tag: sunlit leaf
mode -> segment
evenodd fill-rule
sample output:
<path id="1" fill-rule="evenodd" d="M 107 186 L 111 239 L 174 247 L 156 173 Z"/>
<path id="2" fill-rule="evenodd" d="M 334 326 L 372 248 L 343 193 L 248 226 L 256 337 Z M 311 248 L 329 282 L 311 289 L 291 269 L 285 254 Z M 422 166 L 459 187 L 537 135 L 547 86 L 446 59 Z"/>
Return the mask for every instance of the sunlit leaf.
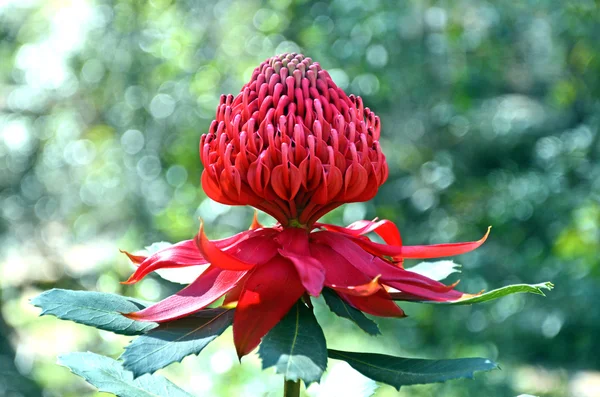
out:
<path id="1" fill-rule="evenodd" d="M 301 379 L 308 385 L 313 382 L 318 382 L 327 366 L 327 350 L 324 334 L 311 309 L 299 301 L 292 308 L 284 318 L 265 336 L 260 346 L 259 355 L 262 360 L 263 370 L 275 365 L 277 373 L 283 374 L 286 379 L 295 381 Z"/>
<path id="2" fill-rule="evenodd" d="M 137 311 L 147 307 L 148 303 L 138 300 L 113 294 L 85 291 L 78 291 L 59 289 L 52 289 L 41 294 L 31 300 L 32 304 L 42 309 L 41 315 L 52 315 L 64 320 L 68 320 L 123 335 L 139 335 L 157 326 L 157 323 L 134 321 L 119 314 Z"/>
<path id="3" fill-rule="evenodd" d="M 517 293 L 530 293 L 545 296 L 543 289 L 552 290 L 554 286 L 551 282 L 546 282 L 544 283 L 528 285 L 530 284 L 518 284 L 507 286 L 474 296 L 467 297 L 456 301 L 438 302 L 428 301 L 423 303 L 445 304 L 452 305 L 465 305 L 485 302 L 497 299 L 509 295 Z"/>
<path id="4" fill-rule="evenodd" d="M 58 363 L 68 368 L 75 374 L 81 377 L 100 391 L 114 394 L 119 397 L 192 397 L 192 395 L 186 392 L 162 376 L 156 375 L 147 375 L 134 379 L 133 374 L 122 367 L 120 363 L 108 357 L 89 352 L 85 353 L 77 352 L 79 353 L 70 353 L 59 357 Z"/>
<path id="5" fill-rule="evenodd" d="M 132 341 L 121 357 L 124 361 L 124 367 L 133 372 L 135 377 L 148 373 L 152 373 L 174 362 L 178 362 L 188 355 L 198 354 L 212 341 L 232 324 L 234 310 L 217 308 L 200 311 L 192 316 L 169 322 L 162 323 L 156 328 Z"/>
<path id="6" fill-rule="evenodd" d="M 330 358 L 345 361 L 362 374 L 372 379 L 392 386 L 399 390 L 401 386 L 442 382 L 453 379 L 464 378 L 473 378 L 474 372 L 481 371 L 487 371 L 498 368 L 497 364 L 488 359 L 478 358 L 470 358 L 443 360 L 435 360 L 404 358 L 372 353 L 361 353 L 330 350 L 328 352 Z"/>

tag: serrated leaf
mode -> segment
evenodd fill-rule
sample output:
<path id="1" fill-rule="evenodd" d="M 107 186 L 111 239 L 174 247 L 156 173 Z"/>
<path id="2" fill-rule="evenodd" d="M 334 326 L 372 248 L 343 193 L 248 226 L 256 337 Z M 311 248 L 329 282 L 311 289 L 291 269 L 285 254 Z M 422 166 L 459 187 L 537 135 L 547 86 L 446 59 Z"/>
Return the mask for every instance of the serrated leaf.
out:
<path id="1" fill-rule="evenodd" d="M 365 332 L 371 335 L 380 335 L 381 333 L 376 323 L 372 320 L 368 318 L 360 311 L 350 305 L 339 297 L 335 292 L 327 288 L 323 288 L 322 293 L 326 303 L 332 312 L 341 317 L 348 319 L 352 321 Z"/>
<path id="2" fill-rule="evenodd" d="M 478 358 L 470 358 L 443 360 L 435 360 L 404 358 L 372 353 L 362 353 L 338 351 L 329 349 L 328 353 L 330 358 L 345 361 L 360 373 L 372 379 L 392 386 L 399 390 L 401 386 L 442 382 L 453 379 L 464 378 L 473 378 L 474 372 L 479 371 L 488 371 L 498 368 L 497 364 L 488 359 Z"/>
<path id="3" fill-rule="evenodd" d="M 60 319 L 73 321 L 82 324 L 124 335 L 139 335 L 156 327 L 157 323 L 135 321 L 124 317 L 120 313 L 134 312 L 147 307 L 148 303 L 138 300 L 113 294 L 85 291 L 78 291 L 58 289 L 52 289 L 41 294 L 31 300 L 32 304 L 42 309 L 41 315 L 53 315 Z"/>
<path id="4" fill-rule="evenodd" d="M 434 280 L 438 281 L 442 280 L 446 278 L 450 275 L 454 273 L 460 273 L 459 268 L 462 266 L 457 264 L 450 260 L 441 260 L 443 261 L 429 262 L 422 262 L 405 270 L 420 274 Z"/>
<path id="5" fill-rule="evenodd" d="M 528 285 L 530 284 L 518 284 L 507 286 L 484 293 L 483 294 L 466 298 L 455 301 L 439 302 L 427 301 L 423 301 L 420 303 L 446 304 L 447 305 L 467 305 L 494 300 L 505 296 L 517 293 L 531 293 L 546 296 L 541 289 L 552 290 L 554 286 L 551 282 L 546 282 L 544 283 Z"/>
<path id="6" fill-rule="evenodd" d="M 299 300 L 287 314 L 263 339 L 258 353 L 262 361 L 263 370 L 275 365 L 277 373 L 284 375 L 285 379 L 295 381 L 302 379 L 307 385 L 319 381 L 327 365 L 327 351 L 325 337 L 312 311 Z"/>
<path id="7" fill-rule="evenodd" d="M 162 376 L 156 375 L 147 375 L 134 379 L 132 373 L 123 369 L 120 363 L 108 357 L 102 356 L 91 352 L 83 353 L 78 352 L 60 356 L 58 362 L 59 364 L 69 368 L 73 373 L 83 378 L 89 383 L 94 386 L 100 391 L 114 394 L 119 397 L 192 397 L 192 395 L 186 392 Z"/>
<path id="8" fill-rule="evenodd" d="M 120 358 L 124 360 L 124 367 L 133 372 L 135 377 L 148 373 L 152 373 L 174 362 L 178 362 L 188 355 L 198 354 L 212 341 L 231 325 L 233 319 L 234 309 L 227 309 L 218 308 L 202 310 L 192 316 L 169 322 L 162 323 L 156 328 L 132 341 Z"/>

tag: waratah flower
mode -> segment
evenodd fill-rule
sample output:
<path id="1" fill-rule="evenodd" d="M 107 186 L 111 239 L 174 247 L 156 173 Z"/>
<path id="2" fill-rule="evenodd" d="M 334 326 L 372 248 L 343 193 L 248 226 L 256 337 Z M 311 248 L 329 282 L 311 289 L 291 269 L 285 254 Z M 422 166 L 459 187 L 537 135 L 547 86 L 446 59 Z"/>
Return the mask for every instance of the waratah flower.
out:
<path id="1" fill-rule="evenodd" d="M 183 241 L 147 257 L 128 255 L 139 267 L 126 283 L 134 283 L 156 269 L 204 266 L 202 274 L 186 288 L 156 304 L 126 316 L 141 321 L 166 322 L 187 316 L 204 308 L 224 296 L 224 305 L 236 305 L 233 328 L 235 346 L 240 357 L 254 349 L 270 329 L 280 321 L 296 301 L 306 295 L 319 296 L 324 287 L 332 289 L 348 304 L 368 314 L 387 317 L 403 317 L 404 313 L 393 300 L 447 301 L 461 299 L 467 295 L 444 284 L 403 268 L 403 260 L 444 257 L 466 253 L 480 246 L 488 235 L 475 242 L 421 246 L 403 246 L 398 228 L 389 220 L 356 222 L 347 227 L 316 223 L 321 216 L 344 203 L 364 201 L 373 198 L 388 176 L 388 167 L 379 143 L 381 120 L 357 97 L 347 95 L 316 62 L 299 54 L 291 53 L 270 58 L 255 69 L 251 79 L 237 96 L 222 96 L 208 133 L 201 137 L 200 156 L 203 164 L 202 185 L 207 195 L 214 200 L 228 205 L 250 205 L 273 216 L 279 223 L 274 227 L 263 227 L 255 219 L 250 229 L 229 238 L 213 241 L 207 239 L 202 225 L 194 239 Z M 366 236 L 373 231 L 386 243 L 373 242 Z"/>

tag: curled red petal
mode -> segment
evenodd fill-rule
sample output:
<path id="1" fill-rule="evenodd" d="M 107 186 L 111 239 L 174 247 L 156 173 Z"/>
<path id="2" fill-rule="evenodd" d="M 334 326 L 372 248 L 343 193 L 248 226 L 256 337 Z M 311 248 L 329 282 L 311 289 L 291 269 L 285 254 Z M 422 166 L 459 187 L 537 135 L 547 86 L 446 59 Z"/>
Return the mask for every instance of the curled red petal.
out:
<path id="1" fill-rule="evenodd" d="M 137 260 L 144 258 L 135 271 L 124 284 L 132 284 L 137 282 L 150 273 L 161 268 L 179 268 L 200 265 L 204 265 L 208 263 L 207 261 L 198 250 L 193 240 L 186 240 L 162 249 L 147 257 L 137 256 L 132 256 Z M 136 262 L 131 255 L 125 252 L 134 263 Z"/>
<path id="2" fill-rule="evenodd" d="M 377 294 L 364 297 L 341 293 L 339 293 L 340 297 L 357 309 L 371 315 L 382 317 L 404 317 L 406 316 L 403 310 L 395 304 L 395 303 L 384 290 L 380 290 Z"/>
<path id="3" fill-rule="evenodd" d="M 319 296 L 325 281 L 325 268 L 322 262 L 311 256 L 309 248 L 309 234 L 307 230 L 298 228 L 290 228 L 285 230 L 277 236 L 277 241 L 283 246 L 278 251 L 280 255 L 286 258 L 293 263 L 299 275 L 301 281 L 307 292 L 311 295 L 316 297 Z"/>
<path id="4" fill-rule="evenodd" d="M 199 231 L 195 238 L 195 243 L 199 250 L 208 262 L 222 269 L 238 271 L 248 270 L 252 268 L 255 264 L 245 262 L 222 250 L 213 242 L 207 239 L 203 229 L 203 222 L 201 222 Z"/>
<path id="5" fill-rule="evenodd" d="M 248 272 L 242 271 L 234 271 L 224 270 L 215 266 L 210 266 L 204 273 L 188 286 L 177 293 L 159 302 L 140 311 L 124 314 L 128 318 L 139 321 L 162 322 L 178 319 L 194 313 L 204 308 L 235 287 L 246 274 Z"/>
<path id="6" fill-rule="evenodd" d="M 148 257 L 132 255 L 123 251 L 133 262 L 139 265 L 135 271 L 124 284 L 133 284 L 141 280 L 148 274 L 154 271 L 164 268 L 179 268 L 200 265 L 205 265 L 209 262 L 203 256 L 199 250 L 194 240 L 186 240 L 157 251 Z M 236 244 L 246 239 L 252 235 L 251 231 L 246 231 L 224 239 L 214 241 L 214 244 L 221 249 L 227 249 Z"/>
<path id="7" fill-rule="evenodd" d="M 137 265 L 140 265 L 147 257 L 148 256 L 134 255 L 124 250 L 119 250 L 119 251 L 127 256 L 131 261 L 133 263 Z"/>
<path id="8" fill-rule="evenodd" d="M 345 228 L 340 226 L 320 223 L 315 225 L 316 226 L 325 228 L 327 230 L 343 233 L 354 236 L 361 236 L 373 232 L 377 234 L 389 245 L 402 246 L 402 241 L 400 233 L 396 225 L 392 222 L 388 220 L 373 221 L 361 220 L 356 222 L 355 222 Z"/>
<path id="9" fill-rule="evenodd" d="M 339 266 L 347 267 L 344 261 L 346 261 L 358 270 L 368 277 L 375 277 L 380 274 L 382 284 L 389 285 L 403 292 L 409 293 L 420 297 L 424 299 L 436 300 L 440 300 L 440 294 L 446 293 L 450 297 L 455 295 L 452 291 L 453 286 L 448 286 L 419 274 L 394 266 L 371 254 L 362 249 L 351 237 L 338 233 L 336 232 L 320 232 L 312 233 L 311 236 L 316 241 L 328 246 L 337 253 L 337 257 L 333 255 L 328 263 L 328 271 Z"/>
<path id="10" fill-rule="evenodd" d="M 269 263 L 256 267 L 248 277 L 236 308 L 233 324 L 234 341 L 237 353 L 240 358 L 247 354 L 257 347 L 262 337 L 281 320 L 294 304 L 305 292 L 297 273 L 293 266 L 286 260 L 280 257 L 274 257 Z"/>
<path id="11" fill-rule="evenodd" d="M 400 247 L 375 243 L 368 240 L 356 239 L 356 243 L 362 246 L 366 250 L 378 256 L 389 256 L 396 260 L 407 259 L 427 259 L 445 257 L 463 254 L 474 250 L 483 244 L 486 240 L 492 227 L 489 227 L 485 235 L 479 240 L 471 242 L 455 243 L 430 245 L 416 246 L 402 246 Z"/>

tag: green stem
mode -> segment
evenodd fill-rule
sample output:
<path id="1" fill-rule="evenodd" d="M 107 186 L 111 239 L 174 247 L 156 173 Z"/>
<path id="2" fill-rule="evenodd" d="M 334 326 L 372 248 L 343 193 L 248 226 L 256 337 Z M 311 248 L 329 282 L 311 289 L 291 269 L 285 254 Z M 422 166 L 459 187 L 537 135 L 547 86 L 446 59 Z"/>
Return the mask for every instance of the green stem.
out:
<path id="1" fill-rule="evenodd" d="M 284 397 L 299 397 L 300 395 L 300 381 L 285 380 L 284 387 Z"/>

